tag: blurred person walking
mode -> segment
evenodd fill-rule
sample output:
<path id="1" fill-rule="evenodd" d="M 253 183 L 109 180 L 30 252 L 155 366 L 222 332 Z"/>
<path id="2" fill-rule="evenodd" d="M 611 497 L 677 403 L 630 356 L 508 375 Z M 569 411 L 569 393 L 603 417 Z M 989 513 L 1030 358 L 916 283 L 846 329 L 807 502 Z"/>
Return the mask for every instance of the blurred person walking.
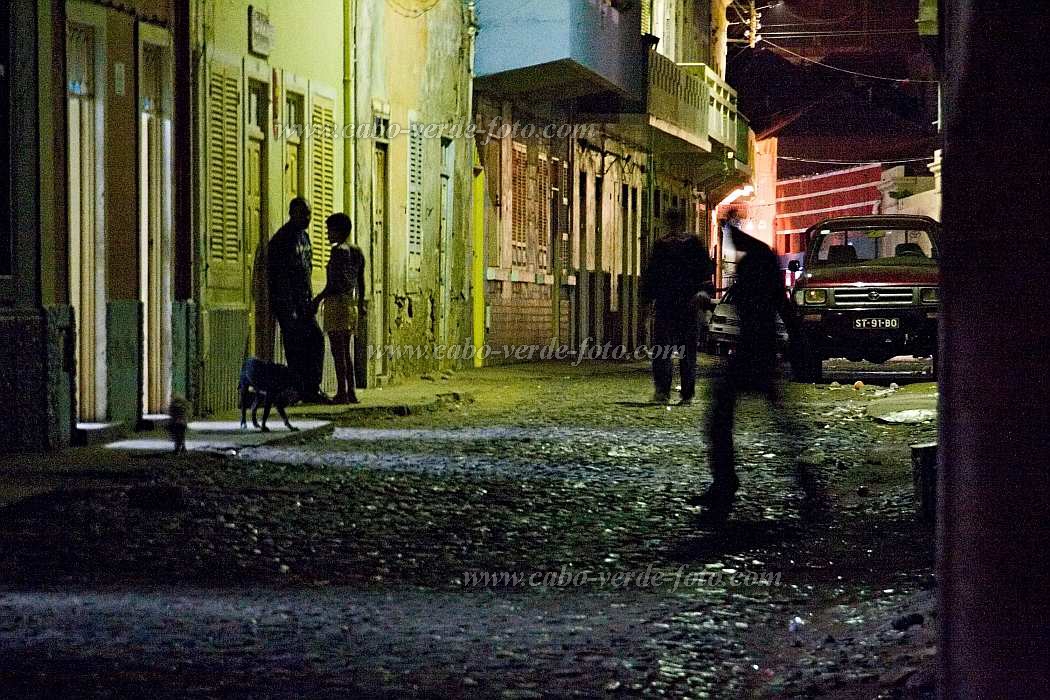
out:
<path id="1" fill-rule="evenodd" d="M 744 232 L 731 220 L 725 224 L 738 256 L 734 289 L 734 301 L 740 321 L 740 333 L 735 352 L 729 358 L 724 375 L 715 380 L 712 393 L 713 398 L 707 422 L 710 463 L 713 480 L 706 492 L 692 499 L 691 504 L 706 506 L 710 515 L 726 516 L 732 508 L 740 484 L 736 471 L 733 433 L 737 398 L 742 393 L 753 393 L 765 398 L 774 413 L 781 433 L 789 440 L 799 440 L 801 431 L 784 405 L 778 358 L 777 318 L 778 314 L 788 331 L 792 344 L 800 342 L 800 323 L 794 308 L 787 296 L 777 258 L 769 246 Z M 815 496 L 816 482 L 800 463 L 797 477 L 807 497 Z"/>

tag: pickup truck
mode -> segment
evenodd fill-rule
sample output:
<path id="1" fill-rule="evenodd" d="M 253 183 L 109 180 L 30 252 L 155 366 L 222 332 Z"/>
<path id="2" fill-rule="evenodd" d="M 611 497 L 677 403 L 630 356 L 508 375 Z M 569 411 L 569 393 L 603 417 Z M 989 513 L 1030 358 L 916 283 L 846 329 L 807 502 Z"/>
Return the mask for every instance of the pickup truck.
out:
<path id="1" fill-rule="evenodd" d="M 929 217 L 906 215 L 878 215 L 827 219 L 806 231 L 807 249 L 801 265 L 793 260 L 788 269 L 801 273 L 790 292 L 802 324 L 805 352 L 793 374 L 802 381 L 819 382 L 822 377 L 822 360 L 837 357 L 881 363 L 897 355 L 931 356 L 936 369 L 938 329 L 939 288 L 938 244 L 940 225 Z"/>

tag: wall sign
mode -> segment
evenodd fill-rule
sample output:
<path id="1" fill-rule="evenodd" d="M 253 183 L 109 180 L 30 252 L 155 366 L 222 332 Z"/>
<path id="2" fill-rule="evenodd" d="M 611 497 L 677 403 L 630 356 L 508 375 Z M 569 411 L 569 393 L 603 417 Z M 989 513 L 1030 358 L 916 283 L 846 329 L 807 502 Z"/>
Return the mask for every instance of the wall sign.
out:
<path id="1" fill-rule="evenodd" d="M 275 28 L 271 23 L 267 14 L 259 10 L 253 6 L 249 6 L 248 11 L 249 37 L 249 53 L 266 58 L 271 53 L 275 32 Z"/>

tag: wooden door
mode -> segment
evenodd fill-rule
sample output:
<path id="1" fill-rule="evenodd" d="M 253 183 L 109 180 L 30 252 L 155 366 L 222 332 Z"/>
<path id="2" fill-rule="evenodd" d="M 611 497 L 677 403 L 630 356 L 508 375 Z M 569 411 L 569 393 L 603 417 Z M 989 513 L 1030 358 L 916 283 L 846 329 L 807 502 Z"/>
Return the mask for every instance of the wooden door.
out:
<path id="1" fill-rule="evenodd" d="M 390 370 L 388 354 L 385 349 L 389 324 L 389 312 L 386 296 L 389 279 L 389 237 L 388 212 L 389 195 L 388 152 L 386 144 L 378 144 L 375 148 L 374 156 L 375 164 L 373 188 L 372 272 L 372 312 L 369 316 L 370 335 L 375 350 L 378 356 L 376 370 L 379 375 L 386 376 Z"/>
<path id="2" fill-rule="evenodd" d="M 69 206 L 69 294 L 75 316 L 76 334 L 77 417 L 80 422 L 105 421 L 106 411 L 104 352 L 98 352 L 105 339 L 105 312 L 104 277 L 100 267 L 104 260 L 98 226 L 98 171 L 99 161 L 97 132 L 99 123 L 95 90 L 96 54 L 95 34 L 91 27 L 70 22 L 67 37 L 68 108 L 67 113 Z"/>
<path id="3" fill-rule="evenodd" d="M 162 413 L 170 400 L 171 382 L 171 194 L 170 189 L 171 167 L 171 119 L 167 111 L 164 90 L 166 70 L 165 47 L 143 44 L 141 55 L 139 150 L 139 276 L 140 298 L 143 305 L 143 344 L 142 351 L 143 383 L 143 409 L 149 413 Z"/>

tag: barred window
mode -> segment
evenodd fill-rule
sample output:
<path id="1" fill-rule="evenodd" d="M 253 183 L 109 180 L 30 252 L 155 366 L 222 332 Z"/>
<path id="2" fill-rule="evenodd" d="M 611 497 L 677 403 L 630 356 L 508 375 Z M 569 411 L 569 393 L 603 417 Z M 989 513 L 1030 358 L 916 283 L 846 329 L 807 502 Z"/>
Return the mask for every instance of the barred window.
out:
<path id="1" fill-rule="evenodd" d="M 537 190 L 536 204 L 537 208 L 537 224 L 538 254 L 537 267 L 545 272 L 550 266 L 551 218 L 552 198 L 550 165 L 546 154 L 541 154 L 538 161 L 536 182 Z"/>

